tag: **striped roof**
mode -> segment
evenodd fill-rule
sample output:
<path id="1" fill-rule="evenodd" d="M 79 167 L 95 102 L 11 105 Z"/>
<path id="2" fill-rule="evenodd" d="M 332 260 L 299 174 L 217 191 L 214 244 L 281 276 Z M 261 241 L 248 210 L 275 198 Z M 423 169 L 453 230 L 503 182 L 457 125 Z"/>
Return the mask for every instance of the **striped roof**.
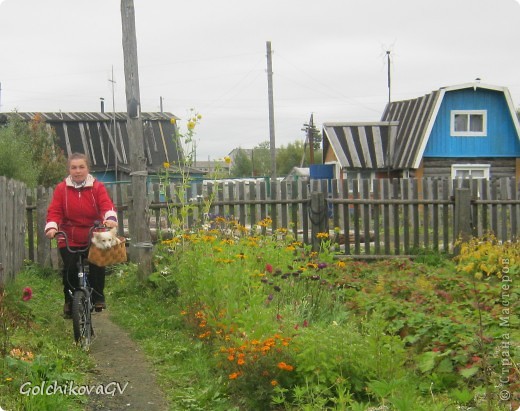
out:
<path id="1" fill-rule="evenodd" d="M 64 122 L 109 121 L 113 121 L 115 116 L 116 121 L 127 121 L 127 112 L 121 112 L 111 113 L 107 112 L 50 112 L 46 113 L 38 112 L 11 112 L 9 113 L 2 113 L 7 116 L 16 116 L 26 121 L 32 120 L 36 115 L 40 115 L 47 123 L 58 122 Z M 178 121 L 180 119 L 171 113 L 165 112 L 145 112 L 140 114 L 143 121 L 150 120 L 162 120 L 169 121 L 173 118 Z"/>
<path id="2" fill-rule="evenodd" d="M 394 155 L 393 169 L 405 169 L 412 168 L 423 140 L 433 125 L 432 117 L 436 107 L 440 94 L 438 90 L 416 99 L 393 102 L 387 105 L 382 117 L 382 121 L 397 121 L 400 125 L 398 130 Z"/>
<path id="3" fill-rule="evenodd" d="M 397 134 L 398 122 L 351 123 L 323 123 L 323 130 L 324 134 L 327 138 L 323 138 L 323 152 L 326 153 L 330 147 L 331 147 L 342 168 L 359 169 L 385 169 L 392 166 L 393 162 L 395 139 Z"/>
<path id="4" fill-rule="evenodd" d="M 85 153 L 90 159 L 92 171 L 99 171 L 114 170 L 117 162 L 117 168 L 129 172 L 130 168 L 130 152 L 126 113 L 87 113 L 14 113 L 4 113 L 6 117 L 18 117 L 26 121 L 33 119 L 36 114 L 40 115 L 46 122 L 49 127 L 53 127 L 58 138 L 58 143 L 67 156 L 74 152 Z M 156 173 L 166 161 L 171 164 L 180 164 L 179 158 L 183 156 L 182 148 L 176 136 L 176 125 L 171 122 L 171 118 L 178 119 L 172 113 L 140 113 L 143 121 L 144 147 L 148 170 Z"/>

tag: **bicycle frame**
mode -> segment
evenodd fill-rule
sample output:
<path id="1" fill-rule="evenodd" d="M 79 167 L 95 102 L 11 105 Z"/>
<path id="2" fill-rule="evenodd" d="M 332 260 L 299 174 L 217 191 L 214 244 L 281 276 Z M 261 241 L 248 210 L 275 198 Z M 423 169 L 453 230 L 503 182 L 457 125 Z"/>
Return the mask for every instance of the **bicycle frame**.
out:
<path id="1" fill-rule="evenodd" d="M 99 224 L 96 224 L 89 230 L 88 243 L 85 248 L 78 248 L 72 249 L 69 245 L 67 234 L 62 231 L 56 232 L 55 237 L 60 236 L 64 238 L 66 249 L 73 254 L 78 254 L 78 284 L 73 290 L 69 289 L 69 292 L 72 299 L 72 315 L 74 336 L 76 343 L 80 344 L 84 350 L 88 350 L 90 346 L 93 330 L 91 315 L 94 308 L 92 301 L 92 289 L 88 282 L 89 265 L 85 264 L 86 254 L 88 252 L 93 231 L 98 228 L 101 228 Z"/>

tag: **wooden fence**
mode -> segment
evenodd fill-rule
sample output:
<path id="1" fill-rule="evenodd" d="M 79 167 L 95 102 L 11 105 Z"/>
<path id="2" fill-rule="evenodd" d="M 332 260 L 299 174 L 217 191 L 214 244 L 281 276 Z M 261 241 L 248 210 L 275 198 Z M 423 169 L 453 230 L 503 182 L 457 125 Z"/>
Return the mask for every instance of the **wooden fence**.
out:
<path id="1" fill-rule="evenodd" d="M 266 182 L 237 182 L 197 184 L 187 190 L 184 202 L 192 205 L 188 216 L 182 216 L 182 203 L 173 184 L 164 188 L 162 193 L 156 185 L 152 193 L 153 199 L 150 205 L 153 221 L 162 221 L 158 228 L 164 236 L 172 218 L 184 219 L 187 227 L 209 222 L 217 216 L 234 219 L 243 226 L 252 227 L 268 216 L 272 221 L 272 231 L 282 228 L 291 231 L 305 243 L 311 244 L 316 241 L 316 233 L 326 228 L 334 242 L 340 243 L 342 252 L 347 255 L 396 255 L 409 254 L 419 248 L 428 248 L 439 251 L 450 252 L 456 239 L 461 234 L 480 236 L 492 231 L 500 241 L 517 240 L 520 234 L 520 205 L 518 183 L 514 178 L 504 178 L 497 180 L 458 180 L 429 178 L 425 179 L 391 179 L 338 181 L 314 180 L 309 184 L 302 182 L 275 182 L 268 186 Z M 173 199 L 169 204 L 159 200 L 162 196 Z M 314 198 L 318 193 L 322 196 Z"/>
<path id="2" fill-rule="evenodd" d="M 257 227 L 258 223 L 269 218 L 273 223 L 262 232 L 273 232 L 287 230 L 304 243 L 319 247 L 317 232 L 328 232 L 330 240 L 342 254 L 355 257 L 371 258 L 394 255 L 410 255 L 417 249 L 426 248 L 450 253 L 459 234 L 480 236 L 491 231 L 502 241 L 517 241 L 520 235 L 520 205 L 519 184 L 513 177 L 494 180 L 453 180 L 429 179 L 391 179 L 340 181 L 315 180 L 308 182 L 215 182 L 197 183 L 184 190 L 173 183 L 165 186 L 153 185 L 149 191 L 150 226 L 153 240 L 171 237 L 175 219 L 182 222 L 186 229 L 214 224 L 218 215 L 248 228 Z M 26 258 L 45 265 L 51 264 L 50 242 L 44 237 L 45 213 L 53 189 L 27 190 L 22 184 L 0 177 L 0 276 L 12 276 Z M 107 184 L 118 209 L 121 233 L 132 238 L 127 229 L 132 200 L 129 186 Z M 23 210 L 28 211 L 25 220 Z"/>
<path id="3" fill-rule="evenodd" d="M 25 218 L 26 196 L 26 189 L 25 184 L 0 176 L 0 287 L 17 273 L 22 266 L 25 256 Z"/>

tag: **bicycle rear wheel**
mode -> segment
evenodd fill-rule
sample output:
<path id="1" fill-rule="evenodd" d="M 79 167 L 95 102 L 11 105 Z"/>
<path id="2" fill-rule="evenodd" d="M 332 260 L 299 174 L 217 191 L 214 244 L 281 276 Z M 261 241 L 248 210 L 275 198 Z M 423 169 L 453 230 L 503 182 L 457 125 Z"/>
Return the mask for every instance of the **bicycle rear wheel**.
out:
<path id="1" fill-rule="evenodd" d="M 89 301 L 84 290 L 76 290 L 73 295 L 72 310 L 72 315 L 74 336 L 75 342 L 87 351 L 89 347 L 92 339 L 93 330 L 92 328 L 91 313 L 89 305 Z"/>

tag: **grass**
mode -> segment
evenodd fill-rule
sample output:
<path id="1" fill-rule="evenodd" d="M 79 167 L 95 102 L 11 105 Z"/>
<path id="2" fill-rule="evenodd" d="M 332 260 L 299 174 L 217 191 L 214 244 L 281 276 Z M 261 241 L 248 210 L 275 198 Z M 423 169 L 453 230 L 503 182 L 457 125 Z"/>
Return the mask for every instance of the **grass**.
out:
<path id="1" fill-rule="evenodd" d="M 520 336 L 517 312 L 519 291 L 511 286 L 504 293 L 504 279 L 491 274 L 479 279 L 458 268 L 455 262 L 438 253 L 416 251 L 416 260 L 399 259 L 376 262 L 335 261 L 330 253 L 316 254 L 290 238 L 290 233 L 279 232 L 272 236 L 230 236 L 228 230 L 185 234 L 158 245 L 154 257 L 155 271 L 143 284 L 137 281 L 135 264 L 116 266 L 107 280 L 108 299 L 113 320 L 129 331 L 150 359 L 172 410 L 344 410 L 435 411 L 455 409 L 497 411 L 519 406 L 520 376 L 517 364 Z M 12 348 L 42 356 L 46 361 L 44 376 L 58 374 L 57 378 L 83 381 L 91 366 L 86 355 L 70 345 L 71 331 L 63 334 L 63 326 L 70 326 L 54 314 L 61 308 L 61 287 L 57 279 L 29 266 L 9 287 L 3 302 L 2 319 L 17 326 L 4 333 L 0 406 L 9 409 L 81 409 L 85 398 L 53 398 L 59 404 L 26 406 L 16 389 L 25 378 L 40 381 L 43 377 L 27 371 L 23 364 L 36 363 L 13 358 Z M 519 267 L 516 259 L 508 258 L 508 278 L 517 278 Z M 21 291 L 27 284 L 33 288 L 33 299 L 21 302 Z M 471 255 L 477 261 L 490 255 L 480 252 Z M 506 249 L 496 248 L 495 255 L 504 257 Z M 504 391 L 512 396 L 506 400 L 500 400 Z"/>
<path id="2" fill-rule="evenodd" d="M 107 288 L 112 319 L 130 332 L 132 337 L 141 345 L 156 369 L 159 383 L 165 391 L 172 410 L 206 410 L 209 403 L 212 410 L 234 410 L 225 392 L 225 384 L 210 366 L 211 353 L 203 342 L 196 341 L 187 333 L 175 293 L 159 291 L 150 284 L 144 286 L 137 281 L 135 266 L 127 265 L 115 270 L 113 275 L 107 277 Z"/>
<path id="3" fill-rule="evenodd" d="M 70 322 L 60 318 L 63 302 L 61 282 L 55 272 L 41 269 L 35 266 L 28 266 L 17 275 L 15 281 L 9 283 L 0 295 L 0 407 L 7 410 L 41 411 L 48 410 L 83 410 L 87 397 L 79 395 L 67 395 L 58 393 L 54 395 L 25 395 L 30 389 L 32 393 L 37 393 L 42 383 L 63 386 L 72 382 L 76 385 L 86 384 L 88 377 L 88 373 L 93 365 L 88 355 L 73 344 L 72 327 Z M 27 286 L 32 290 L 32 297 L 27 301 L 22 300 L 23 291 Z"/>

